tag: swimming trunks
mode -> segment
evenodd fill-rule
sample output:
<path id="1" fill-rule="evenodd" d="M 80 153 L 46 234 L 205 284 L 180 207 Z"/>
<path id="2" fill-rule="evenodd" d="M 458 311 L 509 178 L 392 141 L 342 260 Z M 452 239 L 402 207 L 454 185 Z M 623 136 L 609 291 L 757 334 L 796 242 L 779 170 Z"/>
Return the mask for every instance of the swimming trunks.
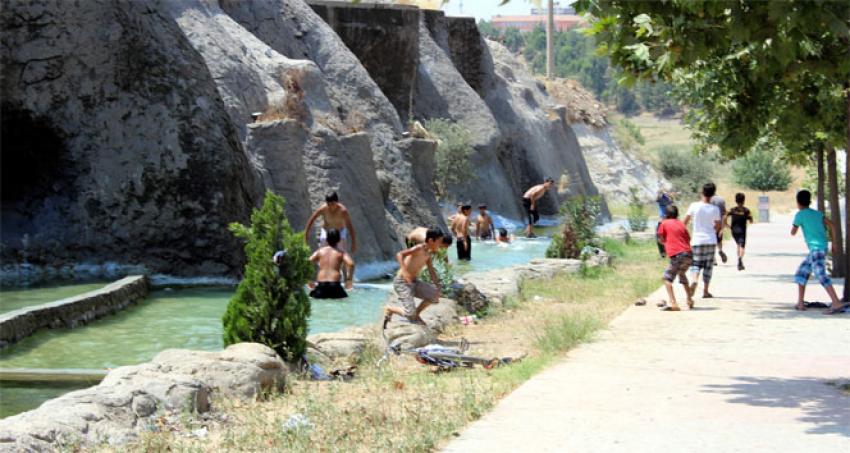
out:
<path id="1" fill-rule="evenodd" d="M 481 233 L 479 238 L 483 240 L 488 240 L 493 238 L 493 233 L 491 229 L 490 231 L 486 231 L 488 232 Z"/>
<path id="2" fill-rule="evenodd" d="M 334 299 L 347 298 L 348 296 L 341 283 L 342 282 L 317 282 L 316 287 L 309 293 L 310 297 L 317 299 Z"/>
<path id="3" fill-rule="evenodd" d="M 471 260 L 471 245 L 472 245 L 469 235 L 464 237 L 459 237 L 457 241 L 457 252 L 458 260 L 465 260 L 467 261 Z"/>
<path id="4" fill-rule="evenodd" d="M 532 208 L 532 203 L 531 199 L 523 197 L 522 200 L 523 208 L 526 210 L 527 214 L 528 221 L 530 225 L 534 225 L 539 219 L 539 215 L 537 210 Z"/>

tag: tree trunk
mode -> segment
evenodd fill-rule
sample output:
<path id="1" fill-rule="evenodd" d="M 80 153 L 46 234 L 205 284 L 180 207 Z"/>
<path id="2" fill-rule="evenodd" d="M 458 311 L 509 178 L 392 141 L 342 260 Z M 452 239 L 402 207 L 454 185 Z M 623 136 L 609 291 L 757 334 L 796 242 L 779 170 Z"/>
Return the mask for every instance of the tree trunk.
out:
<path id="1" fill-rule="evenodd" d="M 842 228 L 840 196 L 838 188 L 838 173 L 835 147 L 828 143 L 827 148 L 827 170 L 829 190 L 829 197 L 830 215 L 833 226 L 834 240 L 833 268 L 832 277 L 843 277 L 845 265 Z"/>
<path id="2" fill-rule="evenodd" d="M 846 105 L 845 118 L 847 125 L 846 133 L 847 142 L 845 146 L 845 189 L 850 191 L 850 82 L 845 81 L 845 101 Z M 850 197 L 845 191 L 845 213 L 846 217 L 845 224 L 845 241 L 847 253 L 845 255 L 845 269 L 850 270 Z M 843 300 L 850 303 L 850 288 L 847 283 L 850 278 L 845 278 L 844 283 Z"/>
<path id="3" fill-rule="evenodd" d="M 823 144 L 819 143 L 817 146 L 817 158 L 816 162 L 817 168 L 817 193 L 818 195 L 817 204 L 819 212 L 825 213 L 825 202 L 826 198 L 825 189 L 824 160 Z"/>

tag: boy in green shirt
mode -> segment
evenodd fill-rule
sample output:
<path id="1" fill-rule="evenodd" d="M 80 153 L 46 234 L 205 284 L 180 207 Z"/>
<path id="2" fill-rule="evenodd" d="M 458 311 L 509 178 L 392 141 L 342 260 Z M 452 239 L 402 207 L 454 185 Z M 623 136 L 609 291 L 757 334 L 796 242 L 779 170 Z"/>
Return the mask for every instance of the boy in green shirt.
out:
<path id="1" fill-rule="evenodd" d="M 791 235 L 796 235 L 797 231 L 802 227 L 805 240 L 809 249 L 809 253 L 804 261 L 800 265 L 795 275 L 795 281 L 798 285 L 798 301 L 795 309 L 805 311 L 804 300 L 805 286 L 812 272 L 827 292 L 832 300 L 832 305 L 824 314 L 834 314 L 843 312 L 850 304 L 843 305 L 839 300 L 829 277 L 826 272 L 825 260 L 829 238 L 832 234 L 832 223 L 820 212 L 809 208 L 811 201 L 811 193 L 806 190 L 801 190 L 796 197 L 799 210 L 794 219 Z"/>

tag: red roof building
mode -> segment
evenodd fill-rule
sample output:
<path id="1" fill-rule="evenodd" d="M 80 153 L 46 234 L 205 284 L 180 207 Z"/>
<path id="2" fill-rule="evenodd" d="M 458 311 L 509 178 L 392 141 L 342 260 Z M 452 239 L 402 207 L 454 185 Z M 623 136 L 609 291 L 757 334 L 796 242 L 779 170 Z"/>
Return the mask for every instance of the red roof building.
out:
<path id="1" fill-rule="evenodd" d="M 499 29 L 515 28 L 522 32 L 528 32 L 533 31 L 536 27 L 541 26 L 545 28 L 547 17 L 546 15 L 518 15 L 514 16 L 493 16 L 491 20 L 494 28 Z M 556 31 L 565 31 L 584 24 L 582 17 L 575 15 L 554 15 L 554 25 Z"/>

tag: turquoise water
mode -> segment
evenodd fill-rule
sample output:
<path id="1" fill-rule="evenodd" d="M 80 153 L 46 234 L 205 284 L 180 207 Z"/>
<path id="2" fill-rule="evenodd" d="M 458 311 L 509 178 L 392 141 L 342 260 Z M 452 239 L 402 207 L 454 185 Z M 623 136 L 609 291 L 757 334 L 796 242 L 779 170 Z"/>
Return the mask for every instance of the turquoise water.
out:
<path id="1" fill-rule="evenodd" d="M 26 307 L 33 306 L 78 295 L 101 288 L 108 283 L 104 282 L 96 282 L 94 283 L 77 283 L 62 285 L 54 285 L 41 287 L 20 289 L 6 289 L 0 290 L 0 314 Z"/>
<path id="2" fill-rule="evenodd" d="M 215 351 L 223 348 L 221 318 L 233 292 L 233 288 L 193 288 L 176 290 L 156 290 L 143 303 L 76 329 L 43 330 L 0 352 L 0 368 L 80 368 L 107 369 L 147 361 L 166 348 L 182 348 Z M 392 285 L 385 282 L 357 283 L 346 300 L 312 300 L 309 333 L 317 333 L 337 331 L 349 326 L 377 322 Z M 519 239 L 507 246 L 477 242 L 473 243 L 472 262 L 457 263 L 455 248 L 448 254 L 457 274 L 501 268 L 523 263 L 545 256 L 548 239 Z M 0 418 L 36 407 L 42 402 L 80 387 L 76 385 L 4 383 L 0 386 Z"/>

